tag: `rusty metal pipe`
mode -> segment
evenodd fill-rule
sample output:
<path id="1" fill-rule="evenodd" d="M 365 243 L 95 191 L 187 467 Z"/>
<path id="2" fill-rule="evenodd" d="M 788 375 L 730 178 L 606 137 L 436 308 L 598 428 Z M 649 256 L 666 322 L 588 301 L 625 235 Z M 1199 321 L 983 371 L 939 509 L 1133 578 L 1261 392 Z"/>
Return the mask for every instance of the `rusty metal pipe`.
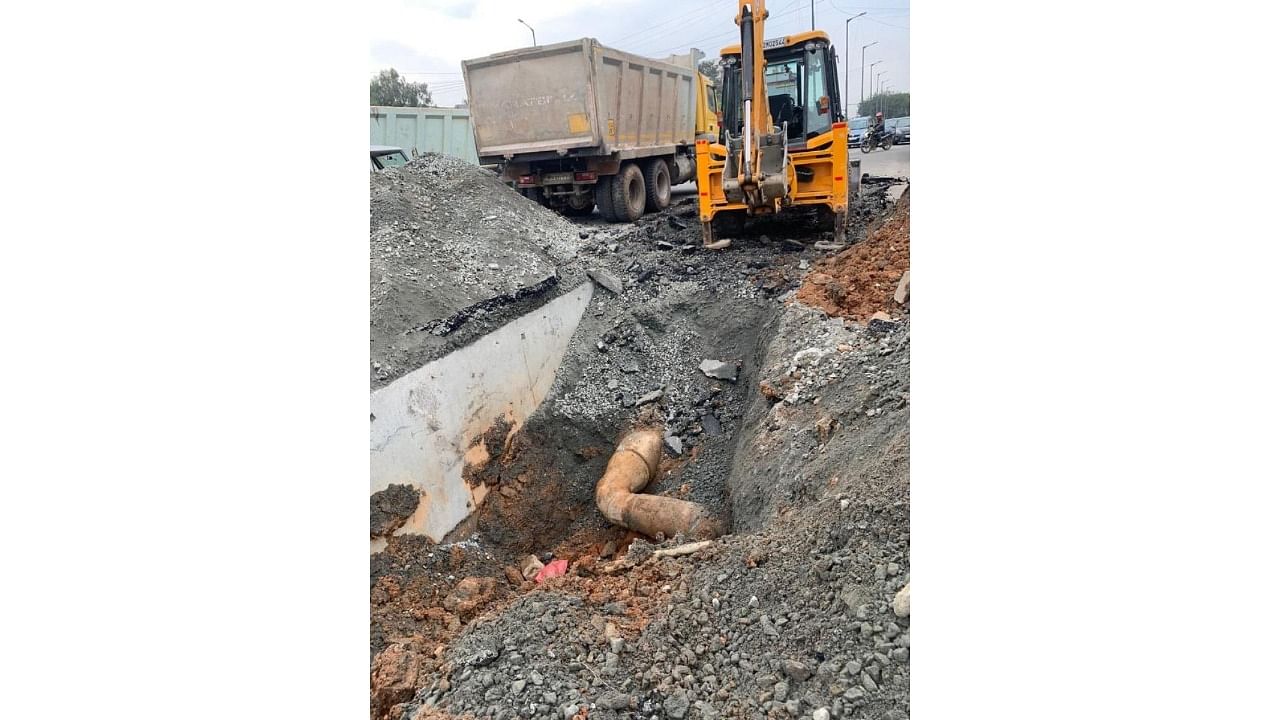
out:
<path id="1" fill-rule="evenodd" d="M 668 538 L 681 534 L 694 539 L 709 539 L 723 534 L 724 530 L 720 522 L 699 504 L 662 496 L 637 494 L 655 477 L 661 456 L 662 436 L 658 429 L 638 429 L 627 434 L 620 442 L 596 488 L 597 507 L 608 520 L 651 537 L 661 534 Z"/>

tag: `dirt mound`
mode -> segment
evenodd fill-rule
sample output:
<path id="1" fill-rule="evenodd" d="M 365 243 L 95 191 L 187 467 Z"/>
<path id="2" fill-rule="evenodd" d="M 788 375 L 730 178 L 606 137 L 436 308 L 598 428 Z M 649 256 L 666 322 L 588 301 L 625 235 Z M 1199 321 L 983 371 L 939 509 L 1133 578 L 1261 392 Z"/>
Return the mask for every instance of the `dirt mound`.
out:
<path id="1" fill-rule="evenodd" d="M 901 306 L 894 302 L 894 294 L 904 273 L 909 270 L 909 247 L 910 221 L 909 191 L 904 193 L 887 219 L 881 225 L 870 232 L 867 239 L 830 258 L 818 261 L 806 278 L 796 297 L 801 302 L 821 309 L 830 315 L 852 318 L 864 323 L 878 311 L 896 315 Z"/>
<path id="2" fill-rule="evenodd" d="M 370 303 L 372 384 L 375 388 L 434 358 L 433 348 L 444 348 L 445 339 L 474 316 L 547 290 L 557 282 L 557 265 L 574 257 L 580 241 L 578 228 L 560 216 L 516 193 L 492 173 L 452 157 L 427 153 L 404 166 L 370 173 Z"/>

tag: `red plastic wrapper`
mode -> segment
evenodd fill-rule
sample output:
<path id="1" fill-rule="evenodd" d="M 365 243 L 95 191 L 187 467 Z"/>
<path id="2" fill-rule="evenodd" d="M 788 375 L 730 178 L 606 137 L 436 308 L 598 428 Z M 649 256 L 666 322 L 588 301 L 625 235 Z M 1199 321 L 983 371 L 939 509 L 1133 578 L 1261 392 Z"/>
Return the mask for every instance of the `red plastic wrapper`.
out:
<path id="1" fill-rule="evenodd" d="M 548 563 L 540 570 L 534 578 L 535 582 L 540 583 L 545 580 L 563 575 L 567 572 L 568 565 L 569 563 L 567 559 L 559 559 Z"/>

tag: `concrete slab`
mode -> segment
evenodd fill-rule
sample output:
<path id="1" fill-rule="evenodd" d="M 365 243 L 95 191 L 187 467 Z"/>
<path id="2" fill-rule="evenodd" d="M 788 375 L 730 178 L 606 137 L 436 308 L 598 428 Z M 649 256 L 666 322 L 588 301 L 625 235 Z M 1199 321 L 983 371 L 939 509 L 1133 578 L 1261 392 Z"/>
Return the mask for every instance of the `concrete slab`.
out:
<path id="1" fill-rule="evenodd" d="M 371 394 L 371 437 L 370 494 L 394 484 L 410 484 L 423 495 L 416 513 L 394 534 L 423 533 L 437 542 L 485 500 L 485 487 L 470 488 L 463 477 L 465 451 L 501 416 L 518 427 L 541 403 L 549 391 L 572 336 L 593 293 L 593 284 L 585 283 L 574 290 L 513 321 L 473 343 L 413 371 Z"/>

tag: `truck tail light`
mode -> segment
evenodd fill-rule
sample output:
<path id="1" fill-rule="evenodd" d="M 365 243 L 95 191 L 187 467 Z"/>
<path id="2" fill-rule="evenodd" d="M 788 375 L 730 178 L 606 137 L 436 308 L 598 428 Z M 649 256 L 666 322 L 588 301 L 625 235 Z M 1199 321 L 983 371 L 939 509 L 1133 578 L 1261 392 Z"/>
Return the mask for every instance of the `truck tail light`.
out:
<path id="1" fill-rule="evenodd" d="M 520 175 L 518 179 L 518 184 L 523 185 L 532 185 L 536 184 L 534 175 Z"/>
<path id="2" fill-rule="evenodd" d="M 574 180 L 580 182 L 593 182 L 597 180 L 597 172 L 584 171 L 586 172 L 574 172 Z"/>

